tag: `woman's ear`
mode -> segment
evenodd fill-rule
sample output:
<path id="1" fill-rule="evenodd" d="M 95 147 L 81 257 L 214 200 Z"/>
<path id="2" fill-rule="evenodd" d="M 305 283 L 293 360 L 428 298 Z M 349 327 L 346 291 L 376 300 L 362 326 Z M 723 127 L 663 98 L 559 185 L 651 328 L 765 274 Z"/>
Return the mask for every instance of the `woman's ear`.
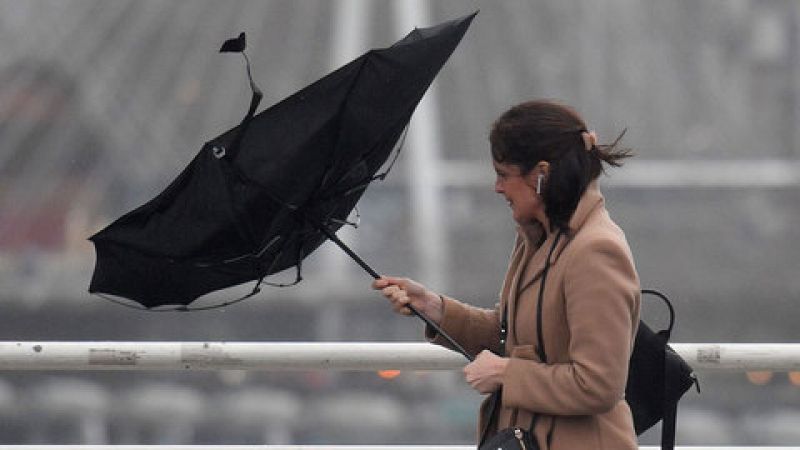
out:
<path id="1" fill-rule="evenodd" d="M 550 166 L 549 162 L 545 161 L 540 161 L 535 167 L 534 169 L 537 170 L 544 175 L 545 179 L 549 176 Z"/>

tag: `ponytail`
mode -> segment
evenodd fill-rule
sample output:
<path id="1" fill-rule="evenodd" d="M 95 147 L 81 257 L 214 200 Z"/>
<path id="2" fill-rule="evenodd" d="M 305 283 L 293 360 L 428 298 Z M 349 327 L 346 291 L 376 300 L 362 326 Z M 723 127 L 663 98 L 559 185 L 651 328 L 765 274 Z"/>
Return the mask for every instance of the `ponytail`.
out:
<path id="1" fill-rule="evenodd" d="M 591 178 L 596 179 L 603 171 L 602 163 L 615 167 L 621 167 L 624 159 L 634 156 L 633 151 L 629 148 L 620 148 L 619 144 L 627 131 L 626 127 L 611 144 L 604 145 L 600 144 L 593 144 L 588 151 L 592 161 L 592 166 L 595 166 L 595 160 L 597 163 L 597 168 L 591 171 Z"/>

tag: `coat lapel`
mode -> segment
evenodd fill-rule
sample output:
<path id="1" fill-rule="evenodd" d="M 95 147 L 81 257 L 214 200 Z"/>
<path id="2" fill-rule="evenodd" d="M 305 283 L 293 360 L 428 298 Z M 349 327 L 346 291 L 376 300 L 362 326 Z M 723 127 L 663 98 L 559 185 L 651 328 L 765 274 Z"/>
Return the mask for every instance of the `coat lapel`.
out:
<path id="1" fill-rule="evenodd" d="M 522 239 L 533 255 L 527 254 L 528 258 L 524 259 L 522 263 L 518 265 L 518 269 L 515 275 L 510 297 L 516 301 L 511 301 L 512 308 L 509 312 L 509 317 L 515 317 L 513 308 L 520 295 L 532 285 L 541 278 L 545 265 L 546 259 L 557 233 L 548 233 L 545 242 L 536 248 L 529 239 L 525 238 L 521 230 L 518 233 L 518 239 Z M 580 200 L 569 222 L 570 233 L 560 239 L 550 261 L 551 266 L 556 264 L 563 251 L 572 238 L 583 226 L 594 211 L 604 206 L 604 199 L 596 181 L 592 181 L 589 185 Z M 524 267 L 527 260 L 529 268 Z"/>

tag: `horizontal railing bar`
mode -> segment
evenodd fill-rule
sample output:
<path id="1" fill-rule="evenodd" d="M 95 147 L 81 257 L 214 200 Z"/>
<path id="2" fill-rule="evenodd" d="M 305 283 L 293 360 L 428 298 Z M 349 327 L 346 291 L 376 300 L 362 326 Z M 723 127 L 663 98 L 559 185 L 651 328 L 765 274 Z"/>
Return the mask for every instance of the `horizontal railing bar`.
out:
<path id="1" fill-rule="evenodd" d="M 0 341 L 0 370 L 225 370 L 229 369 L 276 371 L 325 370 L 369 371 L 387 369 L 410 370 L 453 370 L 462 368 L 466 362 L 462 355 L 428 343 L 296 342 L 165 342 L 77 341 L 23 342 Z M 800 371 L 800 344 L 737 344 L 731 343 L 683 344 L 670 344 L 696 371 Z"/>
<path id="2" fill-rule="evenodd" d="M 476 446 L 452 445 L 0 445 L 0 450 L 140 450 L 252 450 L 424 450 L 474 450 Z M 781 450 L 796 449 L 800 447 L 779 446 L 676 446 L 675 450 Z M 639 446 L 640 450 L 659 450 L 661 446 Z"/>

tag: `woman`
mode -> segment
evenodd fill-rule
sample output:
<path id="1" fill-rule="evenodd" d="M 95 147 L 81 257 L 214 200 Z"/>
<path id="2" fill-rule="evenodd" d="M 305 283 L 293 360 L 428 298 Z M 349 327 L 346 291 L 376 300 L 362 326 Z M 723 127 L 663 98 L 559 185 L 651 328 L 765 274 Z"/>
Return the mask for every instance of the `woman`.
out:
<path id="1" fill-rule="evenodd" d="M 397 312 L 410 315 L 409 303 L 433 320 L 477 359 L 464 368 L 465 380 L 481 394 L 498 393 L 484 400 L 479 417 L 479 439 L 485 440 L 506 427 L 532 428 L 540 447 L 547 450 L 590 449 L 634 450 L 637 446 L 630 409 L 624 398 L 629 359 L 639 318 L 640 299 L 638 278 L 631 253 L 622 230 L 610 219 L 596 181 L 606 163 L 616 167 L 630 153 L 612 146 L 597 145 L 595 136 L 573 109 L 550 101 L 532 101 L 512 107 L 494 123 L 489 136 L 496 175 L 495 191 L 506 199 L 519 229 L 497 308 L 490 310 L 477 308 L 433 292 L 417 282 L 405 278 L 383 277 L 372 285 L 383 292 Z M 448 345 L 429 328 L 425 335 L 436 344 Z M 508 326 L 500 327 L 505 312 Z M 507 328 L 505 339 L 501 339 L 501 328 Z"/>

